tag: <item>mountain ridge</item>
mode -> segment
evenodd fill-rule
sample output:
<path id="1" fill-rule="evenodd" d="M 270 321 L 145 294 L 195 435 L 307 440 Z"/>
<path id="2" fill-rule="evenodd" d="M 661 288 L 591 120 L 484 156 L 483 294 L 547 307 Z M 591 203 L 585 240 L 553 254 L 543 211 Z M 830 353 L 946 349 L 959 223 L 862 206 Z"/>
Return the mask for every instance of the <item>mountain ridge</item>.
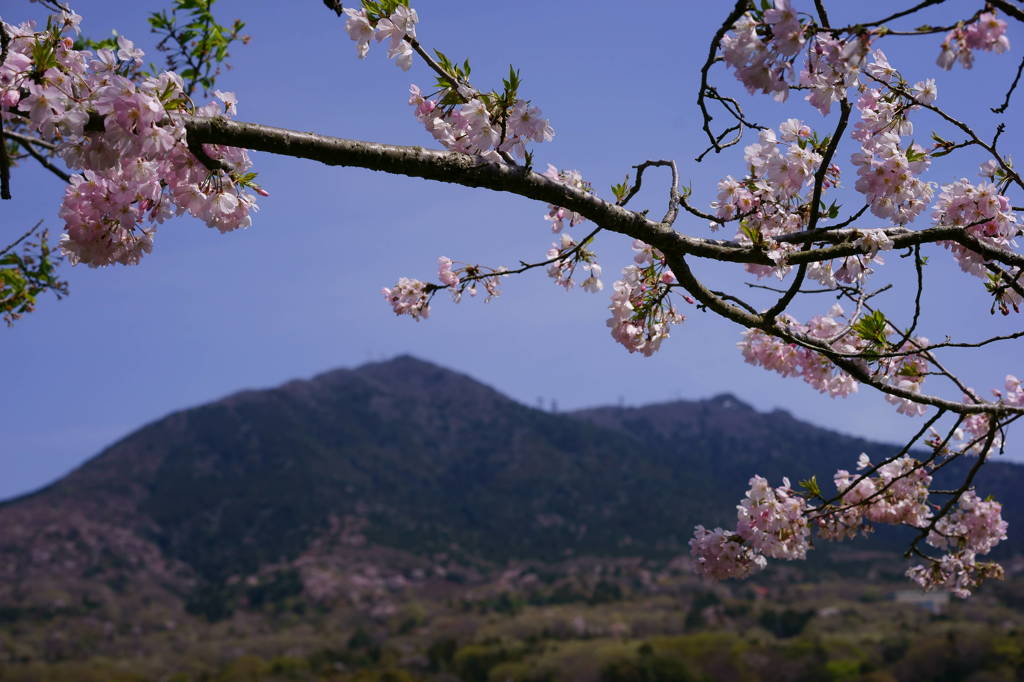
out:
<path id="1" fill-rule="evenodd" d="M 40 490 L 0 504 L 0 602 L 28 603 L 39 586 L 60 591 L 70 579 L 84 595 L 101 583 L 113 591 L 142 591 L 171 601 L 211 593 L 219 600 L 234 580 L 268 571 L 294 571 L 301 591 L 332 564 L 329 554 L 377 551 L 481 567 L 520 561 L 561 561 L 573 556 L 644 557 L 666 560 L 685 554 L 693 525 L 734 524 L 735 506 L 752 474 L 760 474 L 772 481 L 816 475 L 825 488 L 836 468 L 850 468 L 861 451 L 878 458 L 893 448 L 809 425 L 784 412 L 761 413 L 729 393 L 701 401 L 673 401 L 638 407 L 598 407 L 555 414 L 526 406 L 467 376 L 406 355 L 392 360 L 330 371 L 268 389 L 238 391 L 218 400 L 171 413 L 126 435 L 60 480 Z M 1005 500 L 1024 479 L 1024 467 L 992 462 L 980 473 L 979 490 Z M 1013 505 L 1004 509 L 1013 529 L 1024 514 Z"/>

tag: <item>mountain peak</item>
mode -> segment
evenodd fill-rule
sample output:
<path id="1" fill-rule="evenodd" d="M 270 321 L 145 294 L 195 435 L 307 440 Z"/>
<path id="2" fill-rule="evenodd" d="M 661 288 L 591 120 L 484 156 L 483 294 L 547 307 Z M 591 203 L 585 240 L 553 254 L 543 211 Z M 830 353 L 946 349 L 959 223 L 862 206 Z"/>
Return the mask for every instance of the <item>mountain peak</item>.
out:
<path id="1" fill-rule="evenodd" d="M 751 405 L 741 400 L 731 393 L 726 392 L 716 395 L 711 398 L 704 401 L 708 404 L 723 409 L 732 409 L 753 412 L 757 411 Z"/>

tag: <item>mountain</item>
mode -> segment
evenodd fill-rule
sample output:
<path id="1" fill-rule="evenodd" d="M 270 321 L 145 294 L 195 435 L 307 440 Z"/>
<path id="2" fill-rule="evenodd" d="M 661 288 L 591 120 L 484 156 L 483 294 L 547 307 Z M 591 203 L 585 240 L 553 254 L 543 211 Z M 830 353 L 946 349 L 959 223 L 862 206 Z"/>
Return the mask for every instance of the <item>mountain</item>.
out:
<path id="1" fill-rule="evenodd" d="M 849 468 L 861 451 L 879 458 L 895 449 L 811 426 L 782 411 L 762 414 L 731 395 L 632 408 L 604 407 L 557 415 L 521 405 L 464 375 L 406 356 L 349 370 L 338 370 L 269 390 L 245 391 L 215 402 L 172 414 L 133 432 L 49 487 L 0 506 L 0 621 L 56 601 L 75 609 L 101 592 L 143 594 L 155 604 L 184 600 L 197 610 L 216 616 L 245 576 L 271 575 L 261 583 L 279 597 L 336 584 L 339 556 L 376 551 L 379 562 L 427 562 L 415 570 L 436 570 L 439 564 L 484 567 L 528 560 L 555 561 L 577 556 L 664 558 L 685 554 L 693 525 L 734 523 L 736 503 L 754 472 L 776 482 L 785 475 L 800 479 L 814 473 L 825 484 L 837 468 Z M 1024 477 L 1024 467 L 990 462 L 978 477 L 977 488 L 1009 503 L 1005 511 L 1012 528 L 1024 528 L 1024 510 L 1012 500 Z"/>

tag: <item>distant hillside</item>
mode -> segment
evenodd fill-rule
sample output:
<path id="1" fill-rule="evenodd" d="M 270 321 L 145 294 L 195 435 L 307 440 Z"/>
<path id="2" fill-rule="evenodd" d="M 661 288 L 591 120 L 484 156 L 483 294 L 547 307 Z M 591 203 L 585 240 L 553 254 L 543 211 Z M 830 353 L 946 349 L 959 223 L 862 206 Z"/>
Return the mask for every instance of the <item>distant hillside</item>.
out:
<path id="1" fill-rule="evenodd" d="M 697 402 L 681 401 L 637 408 L 605 407 L 558 415 L 523 406 L 462 374 L 406 356 L 349 370 L 338 370 L 269 390 L 247 391 L 166 417 L 135 431 L 48 488 L 0 506 L 0 603 L 28 604 L 26 595 L 43 588 L 57 590 L 69 580 L 114 591 L 141 590 L 168 601 L 275 566 L 286 566 L 328 546 L 375 548 L 417 556 L 445 556 L 465 563 L 563 559 L 569 556 L 635 556 L 668 558 L 684 553 L 694 524 L 734 523 L 735 505 L 751 475 L 805 477 L 813 472 L 826 484 L 837 467 L 850 467 L 860 451 L 878 456 L 893 449 L 808 425 L 781 411 L 763 415 L 730 395 Z M 1023 467 L 993 462 L 979 477 L 978 488 L 1005 501 L 1011 528 L 1024 528 L 1024 506 L 1013 502 L 1024 478 Z"/>

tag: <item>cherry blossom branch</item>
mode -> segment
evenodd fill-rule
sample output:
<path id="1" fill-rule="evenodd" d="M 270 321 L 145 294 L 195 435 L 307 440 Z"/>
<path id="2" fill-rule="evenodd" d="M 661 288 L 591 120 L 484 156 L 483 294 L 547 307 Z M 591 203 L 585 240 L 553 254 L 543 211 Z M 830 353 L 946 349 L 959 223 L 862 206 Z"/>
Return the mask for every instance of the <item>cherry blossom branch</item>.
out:
<path id="1" fill-rule="evenodd" d="M 774 321 L 768 322 L 760 316 L 727 302 L 709 290 L 696 278 L 682 254 L 665 253 L 666 260 L 681 285 L 699 302 L 719 315 L 748 328 L 756 328 L 790 343 L 795 343 L 817 352 L 828 359 L 835 365 L 855 378 L 858 382 L 870 386 L 883 393 L 924 405 L 937 407 L 960 414 L 1000 414 L 1005 413 L 1024 414 L 1024 408 L 1013 407 L 988 403 L 966 404 L 908 390 L 888 384 L 872 376 L 865 366 L 853 358 L 821 344 L 816 340 L 806 335 L 786 328 Z"/>
<path id="2" fill-rule="evenodd" d="M 976 461 L 967 473 L 961 486 L 954 491 L 950 498 L 937 513 L 933 515 L 928 525 L 921 529 L 919 533 L 911 543 L 906 555 L 908 556 L 917 549 L 921 541 L 925 540 L 934 529 L 937 523 L 951 512 L 953 507 L 964 493 L 971 487 L 975 477 L 987 460 L 987 455 L 997 434 L 998 428 L 993 424 L 985 438 L 985 445 L 981 450 Z"/>
<path id="3" fill-rule="evenodd" d="M 841 111 L 839 119 L 814 175 L 814 179 L 807 226 L 808 238 L 803 247 L 805 251 L 811 247 L 812 236 L 816 231 L 820 213 L 821 196 L 827 172 L 848 123 L 852 107 L 844 96 L 840 102 Z M 764 320 L 771 321 L 788 307 L 802 285 L 806 274 L 807 264 L 803 263 L 799 266 L 791 287 L 763 314 Z M 823 23 L 827 24 L 827 15 L 819 0 L 815 1 Z"/>
<path id="4" fill-rule="evenodd" d="M 822 345 L 812 337 L 777 325 L 769 327 L 754 325 L 763 331 L 788 342 L 794 343 L 815 351 L 829 359 L 836 366 L 849 374 L 860 383 L 870 386 L 883 393 L 908 400 L 914 403 L 942 408 L 960 414 L 1024 414 L 1024 407 L 1016 407 L 984 402 L 971 403 L 962 403 L 912 391 L 889 384 L 875 378 L 861 361 L 863 353 L 851 354 L 843 353 Z"/>
<path id="5" fill-rule="evenodd" d="M 722 300 L 697 281 L 682 257 L 684 253 L 725 255 L 740 262 L 763 262 L 768 259 L 750 249 L 725 249 L 709 240 L 699 240 L 681 235 L 667 226 L 528 170 L 489 163 L 466 155 L 340 139 L 214 118 L 189 120 L 185 125 L 191 143 L 222 144 L 316 160 L 331 165 L 355 166 L 513 193 L 565 207 L 580 213 L 602 227 L 640 239 L 663 251 L 673 271 L 686 290 L 708 308 L 748 328 L 757 328 L 791 342 L 795 342 L 817 351 L 862 382 L 890 395 L 959 412 L 989 412 L 1000 408 L 986 404 L 970 406 L 889 386 L 871 377 L 861 366 L 831 349 L 823 348 L 812 339 L 771 324 L 743 309 Z M 963 239 L 963 228 L 933 228 L 898 236 L 894 241 L 898 246 L 942 239 Z M 793 254 L 791 262 L 803 257 L 809 261 L 866 252 L 863 248 L 852 244 L 841 245 Z"/>
<path id="6" fill-rule="evenodd" d="M 525 261 L 520 261 L 520 267 L 513 269 L 494 269 L 490 272 L 462 275 L 459 284 L 466 282 L 480 281 L 524 273 L 530 270 L 570 259 L 587 246 L 603 228 L 597 226 L 578 243 L 568 250 L 543 261 L 529 263 Z M 439 285 L 428 282 L 425 286 L 428 293 L 432 293 L 438 291 L 451 288 L 459 285 Z"/>
<path id="7" fill-rule="evenodd" d="M 992 144 L 987 143 L 978 136 L 971 127 L 950 115 L 940 108 L 928 103 L 923 102 L 905 89 L 887 82 L 870 74 L 866 73 L 864 75 L 912 102 L 916 105 L 934 112 L 944 120 L 956 127 L 966 134 L 974 144 L 981 147 L 993 157 L 1005 173 L 1007 177 L 1013 179 L 1015 184 L 1024 189 L 1024 182 L 1012 167 L 995 149 L 995 139 Z"/>
<path id="8" fill-rule="evenodd" d="M 190 143 L 220 144 L 317 160 L 329 165 L 355 166 L 500 191 L 506 191 L 573 210 L 605 228 L 643 241 L 667 253 L 675 252 L 731 262 L 773 264 L 761 249 L 724 241 L 689 237 L 639 214 L 552 180 L 527 169 L 488 163 L 481 159 L 456 153 L 432 151 L 417 147 L 403 147 L 336 138 L 214 118 L 202 119 L 187 120 L 185 125 Z M 966 227 L 939 226 L 915 231 L 898 228 L 887 229 L 895 248 L 946 240 L 957 242 L 989 258 L 1009 265 L 1024 266 L 1024 256 L 987 245 L 966 232 Z M 814 238 L 829 242 L 846 240 L 828 247 L 794 252 L 786 260 L 793 264 L 816 262 L 870 252 L 867 245 L 852 243 L 862 233 L 856 230 L 838 231 L 815 231 Z M 787 236 L 806 239 L 806 233 Z"/>
<path id="9" fill-rule="evenodd" d="M 833 497 L 824 499 L 819 509 L 824 509 L 838 502 L 861 483 L 883 467 L 896 461 L 908 454 L 915 444 L 947 411 L 938 409 L 897 453 L 866 469 L 863 473 L 859 475 L 846 487 L 837 491 Z M 828 510 L 818 516 L 822 517 L 839 513 L 863 504 L 868 504 L 874 499 L 880 496 L 897 481 L 911 474 L 934 460 L 937 452 L 933 451 L 932 458 L 920 463 L 900 476 L 895 477 L 884 486 L 868 497 L 856 503 L 852 503 L 846 506 Z M 950 431 L 950 435 L 962 420 L 962 417 Z"/>

